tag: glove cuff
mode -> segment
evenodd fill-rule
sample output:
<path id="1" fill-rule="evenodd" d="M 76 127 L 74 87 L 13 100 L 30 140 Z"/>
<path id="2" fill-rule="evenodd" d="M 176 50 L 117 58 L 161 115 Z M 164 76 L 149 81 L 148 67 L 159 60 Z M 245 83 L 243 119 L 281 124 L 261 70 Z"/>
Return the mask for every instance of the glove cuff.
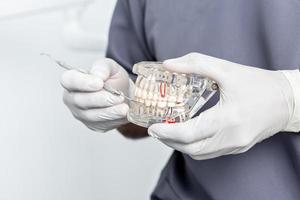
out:
<path id="1" fill-rule="evenodd" d="M 300 130 L 300 71 L 298 70 L 282 70 L 283 73 L 289 82 L 293 93 L 293 100 L 292 105 L 290 105 L 288 106 L 292 108 L 291 111 L 292 111 L 290 117 L 287 127 L 283 130 L 286 131 L 295 132 L 299 132 Z"/>

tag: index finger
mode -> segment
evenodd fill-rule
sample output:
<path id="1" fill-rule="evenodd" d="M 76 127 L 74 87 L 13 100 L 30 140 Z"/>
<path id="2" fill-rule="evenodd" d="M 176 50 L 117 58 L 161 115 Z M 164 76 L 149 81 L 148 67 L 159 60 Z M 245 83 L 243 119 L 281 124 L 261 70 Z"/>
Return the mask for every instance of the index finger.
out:
<path id="1" fill-rule="evenodd" d="M 61 85 L 67 90 L 71 92 L 77 91 L 84 92 L 94 92 L 98 91 L 102 89 L 104 84 L 102 79 L 99 77 L 95 75 L 82 73 L 77 70 L 69 70 L 65 72 L 64 72 L 61 78 Z"/>

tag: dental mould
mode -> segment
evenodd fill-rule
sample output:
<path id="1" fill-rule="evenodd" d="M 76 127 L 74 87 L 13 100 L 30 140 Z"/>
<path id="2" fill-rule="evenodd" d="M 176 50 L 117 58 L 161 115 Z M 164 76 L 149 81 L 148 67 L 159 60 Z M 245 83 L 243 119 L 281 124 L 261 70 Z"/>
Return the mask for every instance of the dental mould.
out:
<path id="1" fill-rule="evenodd" d="M 141 62 L 133 65 L 133 72 L 138 75 L 135 84 L 135 90 L 133 99 L 130 103 L 130 108 L 127 117 L 129 121 L 140 126 L 147 127 L 155 123 L 174 123 L 183 122 L 189 119 L 198 112 L 201 107 L 211 98 L 218 88 L 217 84 L 213 81 L 200 75 L 194 74 L 187 74 L 170 72 L 162 68 L 162 63 L 156 62 Z"/>

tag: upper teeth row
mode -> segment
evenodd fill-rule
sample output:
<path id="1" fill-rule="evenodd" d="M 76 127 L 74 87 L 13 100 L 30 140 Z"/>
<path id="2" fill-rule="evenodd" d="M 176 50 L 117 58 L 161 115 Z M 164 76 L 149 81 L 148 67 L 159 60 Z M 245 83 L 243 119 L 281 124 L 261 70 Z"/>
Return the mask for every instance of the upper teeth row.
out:
<path id="1" fill-rule="evenodd" d="M 141 76 L 138 76 L 136 83 L 135 96 L 135 100 L 146 105 L 147 106 L 152 106 L 162 108 L 169 107 L 182 106 L 184 101 L 184 97 L 187 89 L 186 85 L 182 85 L 178 87 L 176 87 L 167 83 L 161 82 L 157 82 L 154 76 L 150 75 L 147 79 Z"/>

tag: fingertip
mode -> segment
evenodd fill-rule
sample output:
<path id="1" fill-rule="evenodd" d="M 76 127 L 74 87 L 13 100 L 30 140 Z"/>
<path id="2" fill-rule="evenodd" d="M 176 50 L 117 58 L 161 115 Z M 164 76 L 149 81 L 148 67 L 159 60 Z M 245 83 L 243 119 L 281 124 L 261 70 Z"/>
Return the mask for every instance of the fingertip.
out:
<path id="1" fill-rule="evenodd" d="M 69 88 L 70 90 L 70 86 L 72 82 L 72 77 L 75 75 L 73 74 L 80 73 L 75 70 L 68 70 L 66 71 L 61 75 L 60 79 L 60 83 L 62 86 L 63 87 L 68 90 Z"/>
<path id="2" fill-rule="evenodd" d="M 96 75 L 102 79 L 102 80 L 106 80 L 110 77 L 117 73 L 119 69 L 119 65 L 113 60 L 109 58 L 105 58 L 98 60 L 94 63 L 92 69 L 91 67 L 90 73 Z"/>
<path id="3" fill-rule="evenodd" d="M 164 61 L 163 62 L 164 67 L 165 66 L 170 66 L 168 65 L 174 64 L 174 62 L 178 59 L 173 59 L 175 58 L 172 59 L 168 59 Z"/>
<path id="4" fill-rule="evenodd" d="M 158 140 L 157 132 L 156 134 L 155 129 L 151 128 L 150 129 L 151 125 L 148 129 L 147 131 L 149 136 L 154 137 L 152 138 L 157 138 Z M 153 125 L 152 124 L 152 126 L 153 126 Z"/>
<path id="5" fill-rule="evenodd" d="M 125 103 L 121 103 L 123 104 L 119 104 L 121 105 L 120 109 L 122 113 L 122 114 L 126 115 L 129 109 L 129 106 Z"/>
<path id="6" fill-rule="evenodd" d="M 104 84 L 103 80 L 99 77 L 95 76 L 91 76 L 91 79 L 89 81 L 88 86 L 91 90 L 96 91 L 101 90 L 103 88 Z"/>
<path id="7" fill-rule="evenodd" d="M 151 125 L 148 129 L 148 134 L 153 137 L 155 138 L 162 139 L 160 138 L 165 138 L 166 131 L 170 129 L 170 124 L 159 123 Z"/>
<path id="8" fill-rule="evenodd" d="M 155 132 L 151 130 L 148 129 L 147 131 L 149 136 L 150 136 L 156 139 L 160 139 L 159 138 Z"/>
<path id="9" fill-rule="evenodd" d="M 164 61 L 163 64 L 163 68 L 164 68 L 169 71 L 171 72 L 186 73 L 187 73 L 187 68 L 184 63 L 181 63 L 181 58 L 177 58 L 173 59 L 169 59 Z"/>
<path id="10" fill-rule="evenodd" d="M 80 72 L 77 70 L 69 70 L 65 72 L 64 72 L 61 77 L 60 80 L 61 85 L 67 90 L 70 91 L 84 91 L 93 92 L 98 91 L 102 89 L 104 84 L 102 79 L 101 78 L 94 75 L 87 74 Z"/>
<path id="11" fill-rule="evenodd" d="M 155 128 L 159 125 L 157 124 L 152 124 L 152 125 L 148 127 L 148 134 L 153 137 L 154 133 L 155 135 L 155 130 L 158 128 Z"/>
<path id="12" fill-rule="evenodd" d="M 168 65 L 172 64 L 171 65 L 180 63 L 189 61 L 190 60 L 194 57 L 195 57 L 197 53 L 190 53 L 179 57 L 173 58 L 168 59 L 163 62 L 164 64 Z"/>
<path id="13" fill-rule="evenodd" d="M 114 113 L 119 116 L 123 116 L 122 117 L 127 115 L 129 108 L 129 107 L 126 103 L 123 103 L 113 106 L 114 109 L 113 112 Z"/>
<path id="14" fill-rule="evenodd" d="M 163 66 L 166 68 L 168 68 L 172 66 L 176 65 L 177 62 L 175 61 L 178 59 L 170 59 L 163 61 Z"/>
<path id="15" fill-rule="evenodd" d="M 105 91 L 107 93 L 106 100 L 107 105 L 113 106 L 114 105 L 122 104 L 124 101 L 125 100 L 123 96 L 119 96 L 109 93 L 111 92 Z M 128 107 L 125 109 L 129 109 L 128 105 L 126 104 L 124 104 Z M 125 107 L 123 107 L 120 105 L 123 109 Z"/>
<path id="16" fill-rule="evenodd" d="M 233 65 L 231 62 L 220 59 L 206 55 L 198 53 L 193 52 L 181 57 L 173 59 L 165 60 L 163 63 L 163 67 L 169 71 L 170 71 L 187 74 L 198 74 L 209 78 L 218 82 L 224 82 L 226 79 L 226 74 L 229 70 L 228 69 Z"/>

